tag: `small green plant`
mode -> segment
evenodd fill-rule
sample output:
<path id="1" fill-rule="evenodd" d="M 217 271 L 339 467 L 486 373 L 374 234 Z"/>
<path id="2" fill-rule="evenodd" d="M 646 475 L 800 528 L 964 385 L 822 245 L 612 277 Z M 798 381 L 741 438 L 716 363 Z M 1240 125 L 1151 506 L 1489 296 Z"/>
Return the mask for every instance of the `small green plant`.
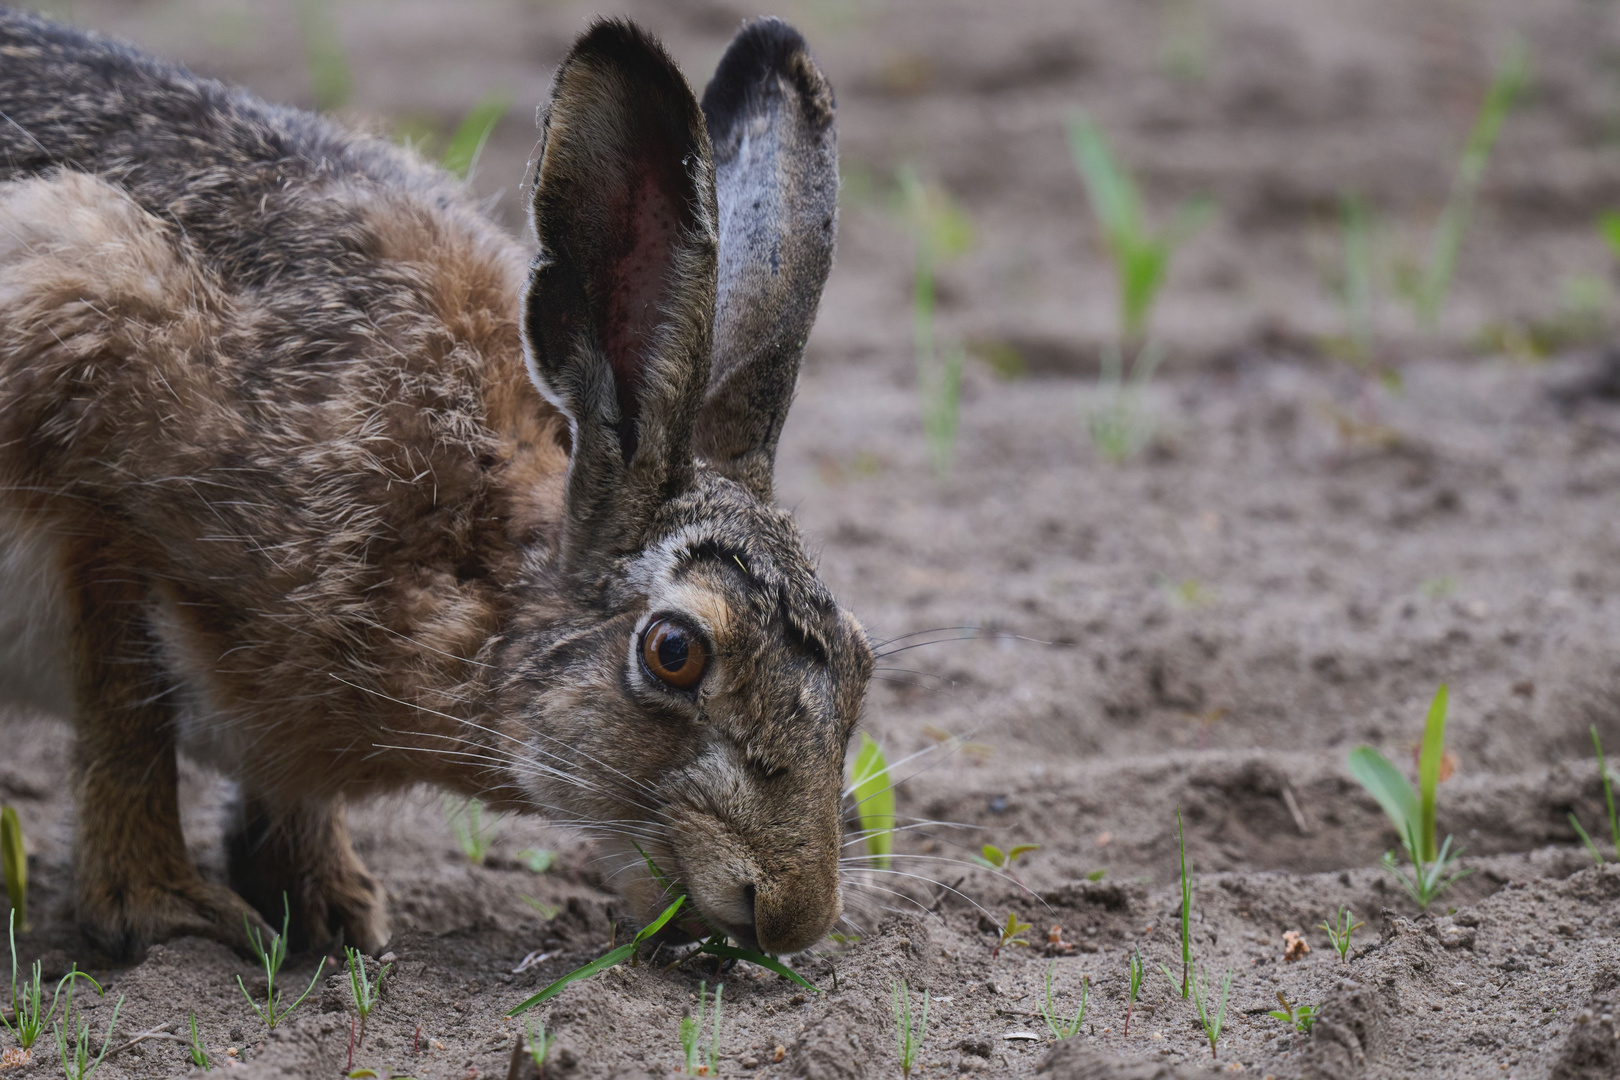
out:
<path id="1" fill-rule="evenodd" d="M 686 903 L 686 896 L 680 895 L 659 916 L 636 934 L 631 942 L 613 949 L 603 956 L 563 976 L 509 1011 L 507 1016 L 516 1016 L 554 997 L 573 982 L 589 978 L 631 957 L 642 943 L 662 929 Z"/>
<path id="2" fill-rule="evenodd" d="M 1082 977 L 1080 1003 L 1075 1016 L 1069 1020 L 1065 1020 L 1055 1012 L 1052 1000 L 1051 985 L 1056 962 L 1052 962 L 1046 975 L 1045 999 L 1042 1009 L 1042 1015 L 1055 1038 L 1061 1040 L 1073 1037 L 1078 1031 L 1083 1022 L 1088 1002 L 1089 982 Z"/>
<path id="3" fill-rule="evenodd" d="M 1022 935 L 1032 928 L 1032 924 L 1021 922 L 1015 912 L 1009 912 L 1006 922 L 998 931 L 999 937 L 997 943 L 993 948 L 992 959 L 999 955 L 1002 948 L 1010 946 L 1029 947 L 1030 943 Z"/>
<path id="4" fill-rule="evenodd" d="M 1305 1005 L 1296 1005 L 1289 1002 L 1284 992 L 1280 990 L 1275 995 L 1281 1005 L 1282 1009 L 1270 1011 L 1266 1014 L 1288 1025 L 1297 1034 L 1309 1034 L 1314 1023 L 1317 1006 Z"/>
<path id="5" fill-rule="evenodd" d="M 973 861 L 992 869 L 1011 871 L 1019 858 L 1026 854 L 1040 849 L 1040 844 L 1017 844 L 1005 851 L 993 844 L 983 844 L 980 855 L 970 856 Z"/>
<path id="6" fill-rule="evenodd" d="M 298 0 L 297 13 L 309 78 L 317 109 L 322 112 L 338 108 L 347 102 L 352 88 L 351 70 L 330 0 Z"/>
<path id="7" fill-rule="evenodd" d="M 194 1065 L 201 1068 L 205 1071 L 210 1071 L 212 1066 L 201 1038 L 193 1011 L 189 1016 L 190 1035 L 187 1045 L 188 1056 Z"/>
<path id="8" fill-rule="evenodd" d="M 1410 783 L 1385 757 L 1369 746 L 1360 746 L 1351 752 L 1348 765 L 1353 776 L 1377 800 L 1392 823 L 1413 866 L 1410 877 L 1397 865 L 1393 851 L 1384 853 L 1383 864 L 1422 909 L 1471 870 L 1454 866 L 1461 852 L 1452 850 L 1452 836 L 1436 845 L 1436 794 L 1444 751 L 1444 732 L 1448 703 L 1448 688 L 1442 683 L 1430 705 L 1419 756 L 1419 791 L 1415 793 Z"/>
<path id="9" fill-rule="evenodd" d="M 453 832 L 459 848 L 472 864 L 483 865 L 491 847 L 491 825 L 485 821 L 483 804 L 476 798 L 463 801 L 446 794 L 443 803 L 445 817 Z"/>
<path id="10" fill-rule="evenodd" d="M 556 853 L 548 849 L 527 848 L 518 852 L 516 858 L 526 869 L 535 874 L 544 874 L 554 865 L 556 858 Z"/>
<path id="11" fill-rule="evenodd" d="M 934 324 L 936 301 L 935 275 L 938 263 L 965 253 L 972 246 L 972 228 L 967 216 L 942 187 L 923 183 L 909 166 L 903 166 L 896 173 L 902 216 L 913 239 L 914 249 L 913 334 L 918 384 L 924 423 L 936 473 L 941 480 L 949 476 L 953 462 L 959 416 L 961 382 L 966 352 L 959 342 L 939 353 Z"/>
<path id="12" fill-rule="evenodd" d="M 500 94 L 488 94 L 471 108 L 450 138 L 443 160 L 443 168 L 469 183 L 473 180 L 479 159 L 486 144 L 495 127 L 510 109 L 510 98 Z"/>
<path id="13" fill-rule="evenodd" d="M 68 983 L 68 999 L 60 1019 L 55 1022 L 54 1029 L 61 1064 L 67 1080 L 85 1080 L 98 1069 L 108 1051 L 120 1008 L 124 999 L 122 995 L 115 1004 L 99 1053 L 91 1057 L 91 1029 L 81 1012 L 72 1012 L 73 981 Z M 68 1032 L 74 1033 L 71 1040 Z"/>
<path id="14" fill-rule="evenodd" d="M 359 1042 L 363 1047 L 367 1020 L 379 1001 L 383 979 L 393 964 L 384 964 L 378 969 L 375 979 L 368 979 L 365 967 L 365 958 L 358 949 L 345 947 L 352 1001 L 359 1018 L 360 1029 Z"/>
<path id="15" fill-rule="evenodd" d="M 1493 77 L 1458 164 L 1449 195 L 1434 230 L 1427 259 L 1405 290 L 1423 330 L 1434 331 L 1449 290 L 1480 183 L 1505 117 L 1528 78 L 1529 64 L 1528 49 L 1522 40 L 1513 41 Z"/>
<path id="16" fill-rule="evenodd" d="M 11 1019 L 0 1013 L 0 1023 L 13 1035 L 22 1051 L 29 1051 L 56 1014 L 64 986 L 69 986 L 68 1001 L 70 1006 L 72 995 L 71 984 L 80 978 L 88 981 L 99 995 L 104 991 L 90 975 L 76 971 L 76 965 L 56 984 L 50 1008 L 46 1010 L 43 1003 L 42 961 L 35 961 L 30 979 L 19 984 L 15 935 L 18 919 L 14 907 L 9 916 L 9 939 L 12 963 L 11 998 Z"/>
<path id="17" fill-rule="evenodd" d="M 1127 1012 L 1124 1026 L 1123 1035 L 1128 1036 L 1130 1023 L 1135 1003 L 1138 997 L 1144 974 L 1144 964 L 1138 947 L 1128 961 L 1129 987 Z"/>
<path id="18" fill-rule="evenodd" d="M 1206 975 L 1201 989 L 1196 970 L 1191 980 L 1193 997 L 1200 1022 L 1211 1049 L 1212 1059 L 1218 1059 L 1217 1044 L 1223 1026 L 1229 990 L 1233 975 L 1229 968 L 1222 983 L 1218 1006 L 1211 997 Z M 1209 1005 L 1216 1005 L 1212 1014 Z"/>
<path id="19" fill-rule="evenodd" d="M 8 902 L 11 910 L 24 931 L 28 930 L 27 891 L 27 868 L 26 853 L 19 819 L 14 807 L 0 805 L 0 874 L 3 874 Z"/>
<path id="20" fill-rule="evenodd" d="M 1616 853 L 1616 858 L 1620 860 L 1620 817 L 1617 817 L 1615 801 L 1603 751 L 1596 726 L 1592 725 L 1589 730 L 1599 765 L 1599 770 L 1606 801 L 1612 838 Z M 1600 864 L 1604 862 L 1603 853 L 1581 825 L 1572 811 L 1567 817 L 1596 862 Z"/>
<path id="21" fill-rule="evenodd" d="M 889 775 L 889 767 L 880 745 L 867 733 L 862 732 L 860 745 L 854 762 L 852 777 L 852 791 L 867 853 L 874 867 L 886 870 L 891 864 L 895 818 L 894 784 Z"/>
<path id="22" fill-rule="evenodd" d="M 539 1075 L 544 1078 L 546 1061 L 556 1037 L 547 1033 L 543 1022 L 530 1021 L 526 1028 L 526 1049 Z"/>
<path id="23" fill-rule="evenodd" d="M 915 1063 L 916 1056 L 925 1036 L 929 1004 L 929 991 L 924 991 L 921 1012 L 914 1022 L 911 1006 L 910 989 L 905 979 L 892 984 L 892 1006 L 895 1023 L 898 1055 L 903 1076 L 908 1078 Z"/>
<path id="24" fill-rule="evenodd" d="M 1181 994 L 1184 1000 L 1188 997 L 1192 958 L 1190 939 L 1190 931 L 1192 900 L 1192 889 L 1186 855 L 1184 828 L 1181 811 L 1177 806 L 1178 841 L 1180 854 L 1180 884 L 1181 888 L 1180 929 L 1182 968 Z"/>
<path id="25" fill-rule="evenodd" d="M 706 995 L 706 982 L 700 981 L 698 1006 L 695 1018 L 689 1010 L 684 1013 L 680 1022 L 679 1035 L 685 1061 L 684 1071 L 688 1075 L 717 1076 L 718 1066 L 723 984 L 717 985 L 713 1000 L 712 1040 L 707 1050 L 707 1061 L 703 1064 L 698 1063 L 699 1055 L 705 1052 L 702 1043 L 705 1027 Z"/>
<path id="26" fill-rule="evenodd" d="M 1318 926 L 1328 934 L 1331 943 L 1343 962 L 1348 963 L 1347 955 L 1351 945 L 1351 938 L 1354 931 L 1364 925 L 1364 922 L 1353 922 L 1353 915 L 1348 907 L 1341 906 L 1333 923 L 1323 922 Z"/>
<path id="27" fill-rule="evenodd" d="M 553 919 L 562 910 L 559 906 L 545 903 L 537 898 L 527 894 L 520 894 L 519 899 L 527 906 L 535 911 L 546 921 Z"/>
<path id="28" fill-rule="evenodd" d="M 239 975 L 239 988 L 252 1009 L 265 1023 L 271 1031 L 309 996 L 324 971 L 325 961 L 320 962 L 306 990 L 289 1005 L 283 1006 L 282 996 L 277 993 L 274 982 L 287 956 L 286 936 L 290 925 L 290 903 L 284 893 L 284 919 L 281 934 L 272 933 L 269 948 L 265 947 L 260 932 L 249 924 L 245 915 L 244 926 L 247 931 L 250 947 L 263 966 L 267 976 L 266 1001 L 262 1009 L 253 1000 Z"/>

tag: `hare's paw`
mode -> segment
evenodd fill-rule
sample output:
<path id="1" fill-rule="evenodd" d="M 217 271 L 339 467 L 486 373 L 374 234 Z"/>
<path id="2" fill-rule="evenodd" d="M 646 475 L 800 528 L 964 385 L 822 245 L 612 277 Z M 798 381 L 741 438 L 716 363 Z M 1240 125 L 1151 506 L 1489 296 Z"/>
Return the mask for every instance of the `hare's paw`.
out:
<path id="1" fill-rule="evenodd" d="M 258 913 L 230 888 L 202 880 L 195 872 L 165 881 L 114 882 L 94 879 L 80 881 L 76 914 L 82 931 L 98 947 L 121 960 L 136 957 L 149 945 L 187 936 L 199 936 L 218 941 L 245 955 L 251 955 L 248 927 L 265 934 L 270 930 Z"/>

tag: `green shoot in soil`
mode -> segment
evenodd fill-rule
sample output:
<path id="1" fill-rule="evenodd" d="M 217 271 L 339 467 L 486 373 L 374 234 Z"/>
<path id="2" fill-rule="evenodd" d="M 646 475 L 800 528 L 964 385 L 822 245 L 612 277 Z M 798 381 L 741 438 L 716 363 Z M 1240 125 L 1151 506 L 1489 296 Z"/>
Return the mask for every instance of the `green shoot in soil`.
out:
<path id="1" fill-rule="evenodd" d="M 543 1022 L 536 1023 L 532 1021 L 526 1027 L 527 1038 L 526 1049 L 540 1076 L 544 1077 L 546 1060 L 556 1035 L 548 1035 Z"/>
<path id="2" fill-rule="evenodd" d="M 252 1009 L 266 1024 L 271 1031 L 307 998 L 324 972 L 325 960 L 321 960 L 306 990 L 289 1005 L 283 1007 L 281 997 L 275 989 L 274 981 L 287 956 L 286 935 L 290 925 L 290 904 L 284 893 L 284 920 L 281 934 L 272 934 L 269 949 L 265 948 L 260 931 L 249 925 L 244 915 L 244 926 L 247 931 L 250 947 L 265 969 L 267 980 L 265 1007 L 261 1009 L 248 993 L 240 976 L 238 976 L 239 988 Z"/>
<path id="3" fill-rule="evenodd" d="M 1065 1020 L 1055 1013 L 1052 1000 L 1051 985 L 1055 961 L 1049 967 L 1046 977 L 1045 1000 L 1042 1010 L 1042 1015 L 1055 1038 L 1061 1040 L 1073 1037 L 1078 1031 L 1084 1019 L 1088 1001 L 1089 983 L 1082 977 L 1082 990 L 1079 1008 L 1072 1020 Z"/>
<path id="4" fill-rule="evenodd" d="M 1515 40 L 1498 66 L 1464 148 L 1447 200 L 1435 228 L 1427 261 L 1407 291 L 1421 327 L 1428 332 L 1435 329 L 1457 266 L 1459 253 L 1482 177 L 1504 120 L 1528 77 L 1528 50 L 1522 40 Z"/>
<path id="5" fill-rule="evenodd" d="M 190 1036 L 187 1045 L 188 1056 L 194 1065 L 201 1068 L 205 1071 L 210 1071 L 212 1067 L 199 1033 L 194 1012 L 189 1016 Z"/>
<path id="6" fill-rule="evenodd" d="M 995 845 L 989 844 L 983 845 L 980 855 L 969 857 L 987 868 L 1011 871 L 1017 860 L 1023 855 L 1040 849 L 1040 844 L 1017 844 L 1004 851 Z"/>
<path id="7" fill-rule="evenodd" d="M 613 949 L 603 956 L 565 975 L 509 1011 L 507 1016 L 516 1016 L 554 997 L 573 982 L 589 978 L 631 957 L 643 942 L 658 932 L 670 921 L 686 902 L 686 896 L 677 897 L 658 917 L 637 933 L 631 942 Z"/>
<path id="8" fill-rule="evenodd" d="M 1351 937 L 1354 931 L 1364 925 L 1364 922 L 1353 922 L 1353 915 L 1348 907 L 1342 905 L 1333 923 L 1324 922 L 1318 926 L 1328 934 L 1331 943 L 1343 962 L 1348 963 L 1347 954 L 1351 944 Z"/>
<path id="9" fill-rule="evenodd" d="M 556 858 L 556 853 L 548 849 L 527 848 L 518 852 L 516 858 L 526 869 L 535 874 L 544 874 L 554 865 Z"/>
<path id="10" fill-rule="evenodd" d="M 453 796 L 445 795 L 443 803 L 445 817 L 454 834 L 460 849 L 470 862 L 476 865 L 482 865 L 487 857 L 491 844 L 490 826 L 486 824 L 483 814 L 483 804 L 476 798 L 462 802 Z"/>
<path id="11" fill-rule="evenodd" d="M 874 867 L 887 870 L 891 862 L 895 816 L 894 784 L 890 778 L 888 764 L 880 746 L 869 734 L 863 732 L 854 764 L 852 789 L 861 830 L 865 835 L 865 847 Z"/>
<path id="12" fill-rule="evenodd" d="M 82 1010 L 69 1016 L 72 1011 L 73 985 L 70 981 L 68 988 L 68 998 L 61 1017 L 53 1026 L 62 1067 L 67 1080 L 85 1080 L 98 1069 L 108 1051 L 120 1008 L 124 999 L 122 995 L 115 1004 L 100 1051 L 92 1059 L 90 1025 L 83 1019 Z M 76 1033 L 70 1042 L 68 1031 Z M 69 1027 L 64 1030 L 64 1022 Z"/>
<path id="13" fill-rule="evenodd" d="M 350 66 L 343 46 L 330 0 L 299 0 L 297 11 L 309 78 L 317 110 L 323 112 L 338 108 L 348 101 L 352 85 Z"/>
<path id="14" fill-rule="evenodd" d="M 352 1001 L 360 1020 L 359 1043 L 363 1047 L 367 1020 L 379 1001 L 382 981 L 392 964 L 385 964 L 380 967 L 374 980 L 368 979 L 365 967 L 365 958 L 358 949 L 345 947 Z"/>
<path id="15" fill-rule="evenodd" d="M 1144 964 L 1138 948 L 1128 960 L 1129 984 L 1128 1005 L 1123 1034 L 1128 1037 L 1130 1023 L 1135 1003 L 1138 997 L 1144 974 Z"/>
<path id="16" fill-rule="evenodd" d="M 683 1014 L 679 1027 L 679 1036 L 685 1059 L 684 1072 L 688 1075 L 717 1076 L 718 1066 L 723 984 L 717 985 L 713 1000 L 713 1029 L 711 1045 L 708 1050 L 706 1064 L 698 1065 L 698 1059 L 703 1050 L 701 1043 L 705 1027 L 706 995 L 706 982 L 700 981 L 698 1009 L 695 1018 L 688 1010 Z"/>
<path id="17" fill-rule="evenodd" d="M 14 808 L 9 806 L 0 806 L 0 875 L 3 875 L 9 905 L 25 933 L 28 929 L 27 906 L 27 869 L 26 854 L 18 816 Z"/>
<path id="18" fill-rule="evenodd" d="M 1224 1021 L 1228 995 L 1233 975 L 1229 968 L 1222 984 L 1219 1002 L 1212 1016 L 1206 1002 L 1216 1004 L 1210 994 L 1206 975 L 1201 992 L 1196 972 L 1191 980 L 1193 996 L 1200 1022 L 1210 1046 L 1213 1060 L 1218 1058 L 1217 1044 Z"/>
<path id="19" fill-rule="evenodd" d="M 0 1013 L 0 1022 L 13 1036 L 22 1050 L 29 1051 L 55 1015 L 64 984 L 69 985 L 68 1004 L 71 1005 L 72 992 L 71 984 L 78 979 L 85 979 L 102 995 L 102 988 L 90 975 L 76 971 L 76 965 L 58 983 L 54 991 L 50 1010 L 45 1010 L 43 1004 L 42 974 L 43 962 L 35 960 L 31 979 L 22 983 L 19 991 L 15 937 L 18 919 L 15 907 L 10 914 L 9 937 L 12 963 L 11 1001 L 13 1017 L 9 1020 Z"/>
<path id="20" fill-rule="evenodd" d="M 911 1008 L 910 991 L 906 980 L 902 979 L 892 985 L 892 1006 L 895 1023 L 898 1055 L 903 1076 L 908 1078 L 915 1062 L 916 1056 L 925 1036 L 929 1003 L 929 991 L 924 992 L 920 1016 L 914 1020 Z"/>
<path id="21" fill-rule="evenodd" d="M 1444 732 L 1448 703 L 1447 685 L 1440 685 L 1429 709 L 1419 756 L 1419 792 L 1414 792 L 1409 782 L 1390 762 L 1370 746 L 1360 746 L 1350 753 L 1349 766 L 1352 775 L 1378 801 L 1396 829 L 1413 867 L 1410 877 L 1397 866 L 1393 851 L 1385 853 L 1383 863 L 1423 910 L 1444 890 L 1471 870 L 1454 868 L 1461 851 L 1452 852 L 1452 836 L 1436 845 L 1436 793 L 1444 750 Z"/>
<path id="22" fill-rule="evenodd" d="M 506 95 L 488 94 L 473 106 L 452 135 L 443 158 L 443 166 L 448 171 L 469 183 L 473 180 L 480 156 L 494 128 L 509 110 L 510 100 Z"/>
<path id="23" fill-rule="evenodd" d="M 1617 818 L 1616 807 L 1605 758 L 1596 726 L 1592 725 L 1589 730 L 1599 765 L 1601 779 L 1606 801 L 1612 838 L 1616 853 L 1616 858 L 1620 860 L 1620 818 Z M 1570 822 L 1596 861 L 1600 864 L 1604 861 L 1603 854 L 1572 812 L 1568 816 Z"/>
<path id="24" fill-rule="evenodd" d="M 1308 1005 L 1295 1005 L 1290 1003 L 1283 991 L 1278 990 L 1276 996 L 1283 1009 L 1270 1011 L 1266 1014 L 1288 1025 L 1296 1034 L 1308 1034 L 1314 1022 L 1317 1007 Z"/>
<path id="25" fill-rule="evenodd" d="M 1021 922 L 1014 912 L 1009 912 L 1005 925 L 1000 928 L 998 943 L 993 947 L 992 959 L 999 955 L 1001 949 L 1008 946 L 1016 946 L 1029 947 L 1030 943 L 1021 936 L 1032 928 L 1032 924 Z"/>
<path id="26" fill-rule="evenodd" d="M 972 245 L 972 230 L 967 216 L 941 187 L 924 184 L 910 167 L 901 167 L 897 172 L 901 209 L 914 243 L 913 333 L 918 385 L 924 421 L 936 475 L 942 480 L 949 476 L 954 459 L 965 351 L 960 344 L 953 344 L 940 356 L 933 327 L 936 303 L 935 273 L 938 263 L 966 252 Z"/>
<path id="27" fill-rule="evenodd" d="M 1192 903 L 1192 892 L 1185 848 L 1184 826 L 1179 805 L 1177 809 L 1178 837 L 1180 856 L 1180 881 L 1181 889 L 1180 930 L 1182 965 L 1183 969 L 1181 987 L 1181 993 L 1184 1000 L 1188 998 L 1192 957 L 1190 941 L 1190 922 Z"/>

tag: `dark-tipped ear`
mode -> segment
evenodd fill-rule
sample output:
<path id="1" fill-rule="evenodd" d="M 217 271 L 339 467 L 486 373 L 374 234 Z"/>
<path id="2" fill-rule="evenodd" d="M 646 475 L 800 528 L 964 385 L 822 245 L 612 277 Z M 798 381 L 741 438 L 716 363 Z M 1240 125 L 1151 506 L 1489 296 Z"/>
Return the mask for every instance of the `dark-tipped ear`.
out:
<path id="1" fill-rule="evenodd" d="M 771 17 L 746 25 L 732 41 L 702 99 L 714 156 L 720 223 L 720 266 L 713 362 L 708 394 L 698 421 L 695 450 L 714 467 L 751 488 L 762 499 L 770 499 L 776 445 L 793 395 L 803 350 L 831 264 L 836 228 L 838 177 L 833 92 L 797 30 Z"/>
<path id="2" fill-rule="evenodd" d="M 642 530 L 659 504 L 690 485 L 693 472 L 692 430 L 708 379 L 716 276 L 715 202 L 710 152 L 702 111 L 672 59 L 655 40 L 627 21 L 600 21 L 580 37 L 557 74 L 545 120 L 531 216 L 540 246 L 525 303 L 524 328 L 532 375 L 543 393 L 570 416 L 574 438 L 567 499 L 574 546 L 608 554 L 639 548 Z"/>

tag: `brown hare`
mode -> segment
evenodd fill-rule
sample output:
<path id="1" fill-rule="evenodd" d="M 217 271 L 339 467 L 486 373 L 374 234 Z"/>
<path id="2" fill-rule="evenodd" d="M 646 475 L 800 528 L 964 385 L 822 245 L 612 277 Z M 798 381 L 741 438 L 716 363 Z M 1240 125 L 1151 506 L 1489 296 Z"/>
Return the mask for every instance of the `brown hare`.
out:
<path id="1" fill-rule="evenodd" d="M 663 47 L 628 22 L 598 21 L 577 42 L 556 76 L 532 186 L 536 257 L 493 224 L 458 182 L 403 149 L 162 64 L 124 46 L 19 13 L 0 15 L 0 698 L 61 709 L 75 726 L 77 916 L 88 934 L 117 953 L 186 933 L 243 945 L 243 923 L 291 901 L 301 942 L 377 949 L 389 937 L 383 892 L 350 848 L 345 802 L 425 782 L 590 831 L 616 861 L 613 880 L 643 919 L 665 903 L 636 846 L 682 884 L 705 920 L 749 946 L 786 952 L 810 946 L 840 918 L 840 796 L 845 750 L 873 669 L 866 634 L 820 582 L 789 515 L 771 505 L 774 453 L 833 252 L 837 183 L 833 93 L 795 30 L 773 19 L 743 27 L 699 103 Z M 178 748 L 228 773 L 240 791 L 228 847 L 231 889 L 203 879 L 187 857 L 175 799 Z"/>

